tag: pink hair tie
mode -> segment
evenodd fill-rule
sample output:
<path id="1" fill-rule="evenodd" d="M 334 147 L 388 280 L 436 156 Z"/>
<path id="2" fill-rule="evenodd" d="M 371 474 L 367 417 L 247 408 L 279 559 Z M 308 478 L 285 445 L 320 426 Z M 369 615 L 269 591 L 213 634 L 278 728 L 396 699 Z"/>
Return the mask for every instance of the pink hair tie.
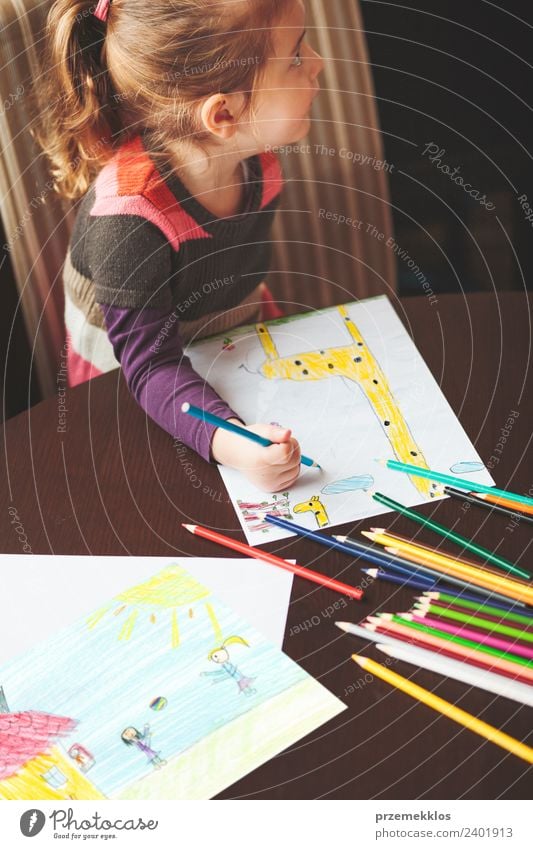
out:
<path id="1" fill-rule="evenodd" d="M 99 0 L 95 9 L 94 12 L 95 17 L 102 21 L 107 21 L 108 13 L 109 12 L 110 0 Z"/>

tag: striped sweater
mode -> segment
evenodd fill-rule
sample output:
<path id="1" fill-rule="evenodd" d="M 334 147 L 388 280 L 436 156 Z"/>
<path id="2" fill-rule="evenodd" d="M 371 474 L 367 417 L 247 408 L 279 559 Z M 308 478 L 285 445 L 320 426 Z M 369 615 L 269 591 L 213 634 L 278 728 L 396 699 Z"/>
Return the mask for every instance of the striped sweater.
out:
<path id="1" fill-rule="evenodd" d="M 191 340 L 221 332 L 236 325 L 279 315 L 263 281 L 269 269 L 271 253 L 270 232 L 283 181 L 278 159 L 271 153 L 254 156 L 243 162 L 244 202 L 239 215 L 217 220 L 167 167 L 157 168 L 147 149 L 146 137 L 142 133 L 121 146 L 80 201 L 63 271 L 70 386 L 120 366 L 133 396 L 149 416 L 173 436 L 195 449 L 203 458 L 211 460 L 210 447 L 214 429 L 181 414 L 181 404 L 185 399 L 225 418 L 238 416 L 195 371 L 182 347 Z"/>

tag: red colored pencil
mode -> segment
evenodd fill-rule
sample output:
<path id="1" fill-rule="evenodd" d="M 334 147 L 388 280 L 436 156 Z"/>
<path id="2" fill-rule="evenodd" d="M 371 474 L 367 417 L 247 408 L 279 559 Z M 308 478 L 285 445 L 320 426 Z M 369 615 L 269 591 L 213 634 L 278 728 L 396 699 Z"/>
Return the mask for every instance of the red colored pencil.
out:
<path id="1" fill-rule="evenodd" d="M 191 533 L 199 536 L 223 546 L 234 550 L 247 556 L 262 560 L 291 572 L 298 576 L 343 594 L 347 595 L 356 600 L 361 600 L 363 593 L 361 589 L 350 586 L 335 579 L 296 564 L 292 564 L 285 560 L 270 553 L 250 546 L 211 530 L 195 525 L 183 524 L 183 527 Z"/>

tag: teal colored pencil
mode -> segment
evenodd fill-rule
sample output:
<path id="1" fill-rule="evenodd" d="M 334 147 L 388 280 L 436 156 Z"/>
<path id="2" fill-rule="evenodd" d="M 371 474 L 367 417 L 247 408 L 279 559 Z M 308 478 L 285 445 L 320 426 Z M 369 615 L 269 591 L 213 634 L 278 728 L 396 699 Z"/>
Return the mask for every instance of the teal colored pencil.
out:
<path id="1" fill-rule="evenodd" d="M 471 551 L 487 561 L 492 563 L 502 569 L 506 570 L 526 579 L 530 579 L 530 575 L 513 564 L 462 536 L 437 522 L 428 518 L 380 493 L 373 493 L 373 499 L 395 511 L 432 530 L 441 536 L 452 541 L 464 549 Z"/>
<path id="2" fill-rule="evenodd" d="M 471 492 L 477 493 L 481 492 L 490 494 L 518 502 L 533 506 L 533 499 L 527 496 L 520 495 L 493 487 L 466 480 L 450 475 L 434 471 L 391 459 L 386 461 L 377 461 L 382 463 L 392 470 L 404 472 L 410 475 L 417 476 L 426 479 L 432 480 Z"/>
<path id="3" fill-rule="evenodd" d="M 221 418 L 209 412 L 188 403 L 184 403 L 181 408 L 183 412 L 205 422 L 212 424 L 225 430 L 241 436 L 264 447 L 268 447 L 275 443 L 257 434 L 251 432 L 242 427 Z M 301 458 L 301 463 L 306 466 L 321 469 L 321 467 L 312 459 L 302 455 Z"/>

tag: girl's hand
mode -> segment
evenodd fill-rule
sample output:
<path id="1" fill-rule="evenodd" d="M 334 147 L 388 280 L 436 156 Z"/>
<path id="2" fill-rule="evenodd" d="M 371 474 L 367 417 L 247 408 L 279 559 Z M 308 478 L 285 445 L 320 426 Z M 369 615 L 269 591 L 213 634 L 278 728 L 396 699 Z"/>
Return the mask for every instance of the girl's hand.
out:
<path id="1" fill-rule="evenodd" d="M 296 481 L 300 473 L 301 450 L 297 440 L 292 438 L 290 429 L 285 429 L 274 425 L 256 424 L 244 428 L 275 443 L 268 447 L 263 447 L 218 427 L 213 437 L 211 450 L 213 458 L 219 463 L 241 471 L 253 485 L 266 492 L 282 492 L 290 488 Z M 242 427 L 242 423 L 236 420 L 230 420 L 237 424 Z"/>

